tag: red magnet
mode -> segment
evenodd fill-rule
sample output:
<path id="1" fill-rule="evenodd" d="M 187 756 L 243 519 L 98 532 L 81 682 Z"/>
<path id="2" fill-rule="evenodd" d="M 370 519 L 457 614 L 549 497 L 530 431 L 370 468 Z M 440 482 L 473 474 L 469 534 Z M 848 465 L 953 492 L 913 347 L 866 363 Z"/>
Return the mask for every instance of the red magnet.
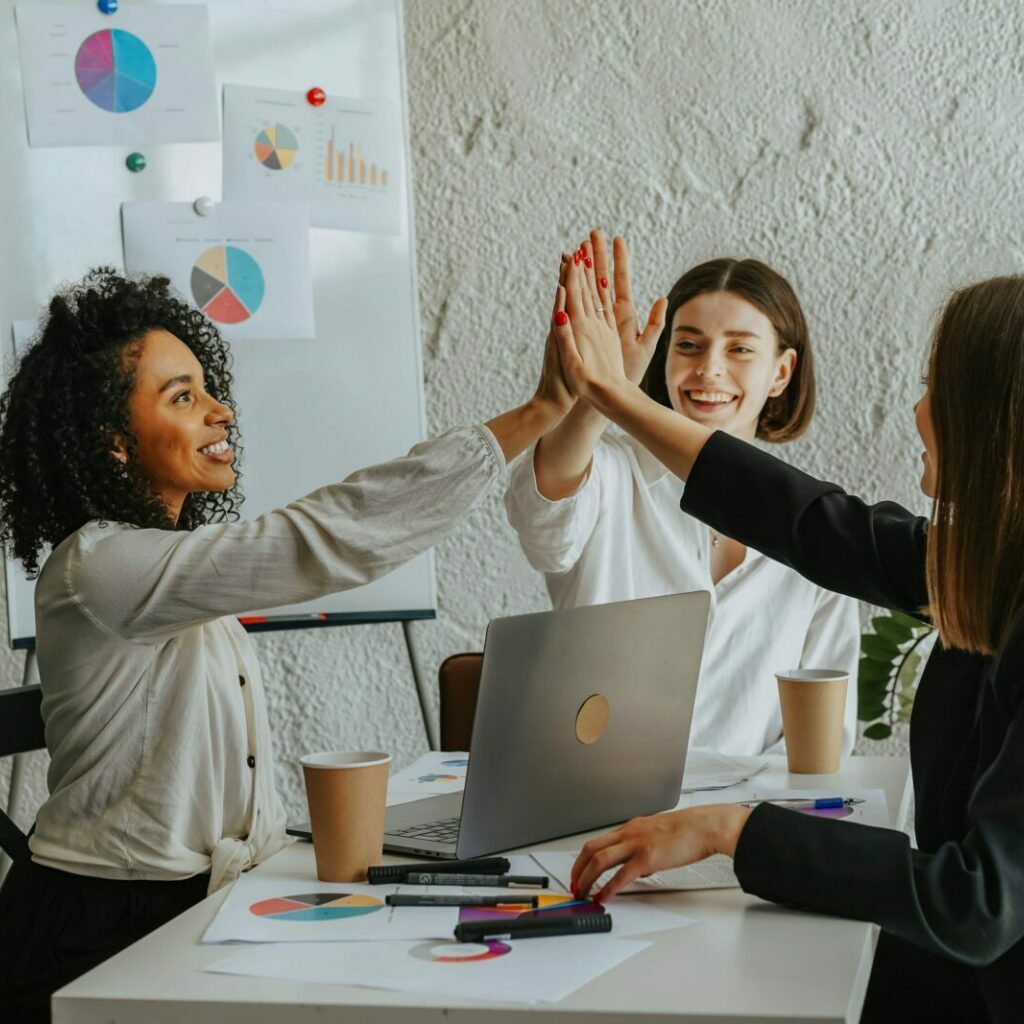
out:
<path id="1" fill-rule="evenodd" d="M 322 88 L 314 87 L 307 92 L 306 97 L 310 105 L 315 106 L 320 106 L 324 104 L 326 100 L 326 94 Z"/>

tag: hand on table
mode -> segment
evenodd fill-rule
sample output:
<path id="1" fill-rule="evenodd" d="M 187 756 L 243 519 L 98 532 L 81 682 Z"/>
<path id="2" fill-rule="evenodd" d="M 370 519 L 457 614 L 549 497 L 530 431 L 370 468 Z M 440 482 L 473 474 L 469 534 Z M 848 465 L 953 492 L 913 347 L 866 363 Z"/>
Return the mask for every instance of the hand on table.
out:
<path id="1" fill-rule="evenodd" d="M 734 855 L 739 836 L 751 812 L 748 808 L 732 804 L 718 804 L 664 813 L 635 819 L 616 829 L 585 844 L 573 868 L 571 882 L 572 893 L 578 897 L 586 897 L 601 874 L 615 867 L 620 868 L 609 881 L 592 899 L 602 904 L 639 878 L 669 868 L 684 866 L 718 853 Z"/>

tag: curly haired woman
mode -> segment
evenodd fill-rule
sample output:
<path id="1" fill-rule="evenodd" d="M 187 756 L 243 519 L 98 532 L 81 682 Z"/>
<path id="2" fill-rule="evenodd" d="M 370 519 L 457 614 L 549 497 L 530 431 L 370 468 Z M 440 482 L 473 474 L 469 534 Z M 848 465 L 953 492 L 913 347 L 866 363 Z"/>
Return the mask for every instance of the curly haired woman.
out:
<path id="1" fill-rule="evenodd" d="M 488 491 L 507 462 L 558 421 L 572 403 L 550 344 L 537 392 L 529 402 L 478 427 L 458 429 L 416 446 L 404 458 L 366 469 L 250 521 L 237 521 L 237 438 L 228 349 L 209 320 L 171 294 L 166 278 L 128 280 L 102 268 L 53 298 L 39 338 L 26 354 L 0 403 L 0 536 L 32 576 L 38 574 L 35 626 L 48 751 L 50 795 L 38 813 L 29 856 L 15 863 L 0 893 L 0 1006 L 20 1021 L 49 1019 L 49 994 L 284 846 L 284 811 L 275 790 L 267 712 L 255 650 L 235 616 L 260 607 L 294 603 L 369 583 L 439 542 Z"/>

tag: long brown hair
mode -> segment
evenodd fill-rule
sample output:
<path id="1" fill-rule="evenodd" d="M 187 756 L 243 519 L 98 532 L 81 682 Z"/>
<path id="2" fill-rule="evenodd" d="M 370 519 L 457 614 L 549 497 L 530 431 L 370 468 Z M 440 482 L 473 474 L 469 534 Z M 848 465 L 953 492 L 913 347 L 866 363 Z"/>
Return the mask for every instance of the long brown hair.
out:
<path id="1" fill-rule="evenodd" d="M 927 578 L 931 614 L 945 645 L 990 655 L 1000 648 L 1024 605 L 1024 276 L 1005 276 L 984 281 L 955 292 L 943 310 L 934 332 L 929 362 L 929 393 L 937 450 L 936 487 L 927 546 Z"/>
<path id="2" fill-rule="evenodd" d="M 813 415 L 816 392 L 813 355 L 806 320 L 796 295 L 786 279 L 759 260 L 720 258 L 699 265 L 686 272 L 673 286 L 667 297 L 666 324 L 641 385 L 642 389 L 657 402 L 671 408 L 665 377 L 666 364 L 675 313 L 687 302 L 701 294 L 722 291 L 734 294 L 754 305 L 769 319 L 775 331 L 781 351 L 791 347 L 796 353 L 796 367 L 787 388 L 780 395 L 768 398 L 759 416 L 756 436 L 762 440 L 780 442 L 795 439 L 804 433 Z"/>

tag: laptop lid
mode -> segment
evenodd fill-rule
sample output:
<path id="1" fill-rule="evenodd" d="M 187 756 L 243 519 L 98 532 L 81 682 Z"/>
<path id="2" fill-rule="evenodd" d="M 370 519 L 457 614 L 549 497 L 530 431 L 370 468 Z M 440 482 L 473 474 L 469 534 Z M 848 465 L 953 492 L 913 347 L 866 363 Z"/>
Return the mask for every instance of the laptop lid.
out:
<path id="1" fill-rule="evenodd" d="M 495 619 L 488 628 L 456 854 L 460 858 L 479 856 L 605 826 L 673 807 L 678 803 L 710 604 L 709 592 L 688 593 Z"/>

